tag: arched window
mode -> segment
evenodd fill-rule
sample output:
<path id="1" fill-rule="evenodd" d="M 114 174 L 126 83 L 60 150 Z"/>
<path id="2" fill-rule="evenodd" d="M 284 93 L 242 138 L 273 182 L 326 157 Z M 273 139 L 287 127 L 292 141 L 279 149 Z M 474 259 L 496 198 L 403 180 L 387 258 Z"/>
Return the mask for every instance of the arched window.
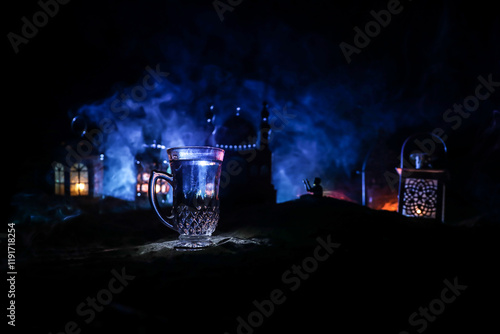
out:
<path id="1" fill-rule="evenodd" d="M 64 183 L 65 179 L 64 172 L 64 166 L 60 163 L 56 163 L 53 165 L 54 169 L 54 174 L 55 190 L 55 194 L 58 195 L 64 195 L 64 189 L 65 191 Z"/>
<path id="2" fill-rule="evenodd" d="M 80 163 L 75 163 L 70 170 L 70 196 L 84 196 L 89 194 L 88 172 L 88 168 L 84 164 Z"/>

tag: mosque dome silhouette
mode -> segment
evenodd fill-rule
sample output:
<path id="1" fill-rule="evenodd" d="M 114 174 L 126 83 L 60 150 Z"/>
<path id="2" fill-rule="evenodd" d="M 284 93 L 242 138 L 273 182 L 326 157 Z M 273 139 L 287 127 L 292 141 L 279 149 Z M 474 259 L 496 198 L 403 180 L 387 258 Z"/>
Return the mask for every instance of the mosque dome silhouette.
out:
<path id="1" fill-rule="evenodd" d="M 221 207 L 225 206 L 226 208 L 260 204 L 269 204 L 276 203 L 276 191 L 272 183 L 272 153 L 269 148 L 269 135 L 271 128 L 269 124 L 269 113 L 266 102 L 260 114 L 261 121 L 259 129 L 237 108 L 236 113 L 227 118 L 221 126 L 213 126 L 213 107 L 207 114 L 207 130 L 210 134 L 207 139 L 206 145 L 223 148 L 226 152 L 222 166 L 219 195 L 221 200 Z"/>
<path id="2" fill-rule="evenodd" d="M 222 126 L 217 129 L 215 136 L 215 143 L 222 147 L 228 146 L 251 145 L 256 143 L 257 137 L 257 133 L 253 124 L 245 118 L 238 114 L 230 117 L 224 122 Z"/>

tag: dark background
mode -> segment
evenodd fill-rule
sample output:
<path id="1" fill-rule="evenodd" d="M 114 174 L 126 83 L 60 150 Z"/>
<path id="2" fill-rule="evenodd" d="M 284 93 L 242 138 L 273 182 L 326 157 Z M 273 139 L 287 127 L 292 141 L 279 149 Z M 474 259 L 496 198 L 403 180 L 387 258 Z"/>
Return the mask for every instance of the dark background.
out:
<path id="1" fill-rule="evenodd" d="M 496 275 L 499 185 L 498 168 L 500 92 L 496 91 L 455 131 L 442 118 L 444 111 L 474 93 L 480 75 L 500 82 L 500 20 L 494 3 L 486 1 L 402 1 L 403 10 L 347 65 L 338 45 L 343 41 L 352 44 L 355 25 L 361 28 L 372 19 L 369 11 L 385 9 L 388 1 L 244 1 L 220 21 L 210 1 L 73 1 L 59 7 L 59 12 L 15 55 L 8 39 L 4 37 L 4 103 L 2 140 L 6 192 L 17 205 L 10 217 L 23 217 L 25 199 L 53 192 L 49 168 L 61 143 L 78 138 L 69 124 L 82 107 L 108 98 L 121 88 L 135 85 L 144 75 L 144 67 L 162 63 L 171 74 L 169 81 L 183 88 L 199 84 L 201 88 L 192 107 L 186 107 L 188 117 L 203 120 L 205 102 L 218 97 L 229 105 L 244 98 L 257 107 L 266 94 L 243 97 L 236 87 L 246 79 L 268 82 L 274 89 L 273 102 L 303 98 L 303 92 L 327 91 L 333 83 L 337 108 L 330 108 L 326 98 L 304 102 L 308 129 L 293 143 L 316 140 L 315 132 L 349 124 L 351 135 L 344 152 L 352 155 L 346 171 L 329 173 L 335 184 L 354 175 L 377 131 L 386 132 L 385 147 L 397 153 L 407 135 L 442 127 L 448 136 L 449 168 L 453 181 L 446 190 L 451 204 L 447 215 L 462 226 L 417 224 L 392 213 L 370 210 L 328 198 L 321 202 L 287 202 L 271 208 L 235 211 L 217 231 L 243 238 L 271 241 L 255 246 L 229 244 L 208 251 L 186 254 L 165 249 L 138 254 L 152 243 L 173 240 L 177 236 L 159 224 L 151 212 L 84 213 L 58 223 L 18 224 L 18 323 L 35 332 L 58 331 L 75 316 L 75 306 L 107 285 L 111 270 L 124 267 L 138 278 L 81 332 L 150 332 L 159 328 L 204 330 L 206 323 L 219 332 L 235 332 L 237 316 L 245 316 L 253 310 L 252 301 L 265 299 L 273 288 L 286 288 L 280 279 L 283 272 L 312 254 L 317 238 L 331 235 L 342 247 L 295 295 L 255 332 L 329 329 L 344 333 L 378 330 L 397 333 L 408 328 L 408 316 L 440 295 L 444 278 L 468 285 L 467 289 L 426 332 L 447 333 L 465 328 L 470 332 L 486 333 L 486 327 L 496 325 L 497 309 L 487 305 L 499 299 Z M 4 4 L 4 35 L 21 30 L 23 15 L 29 18 L 40 9 L 35 0 Z M 200 304 L 206 311 L 197 322 L 184 308 L 198 310 L 187 296 L 204 299 Z M 207 67 L 232 78 L 229 82 L 206 75 Z M 188 290 L 202 282 L 214 289 Z M 352 97 L 359 97 L 363 108 L 356 110 Z M 313 172 L 327 173 L 327 164 Z M 399 165 L 396 158 L 387 165 Z"/>
<path id="2" fill-rule="evenodd" d="M 178 102 L 194 118 L 202 121 L 206 103 L 219 99 L 231 104 L 248 104 L 258 111 L 261 100 L 290 101 L 303 92 L 318 91 L 324 99 L 305 103 L 309 110 L 304 111 L 309 129 L 282 151 L 290 152 L 306 140 L 313 141 L 317 129 L 332 133 L 342 130 L 343 122 L 347 122 L 351 136 L 341 151 L 331 151 L 338 155 L 350 156 L 345 166 L 322 164 L 311 172 L 320 173 L 335 169 L 343 171 L 323 175 L 325 180 L 347 179 L 359 169 L 369 145 L 379 133 L 386 133 L 387 148 L 397 152 L 407 136 L 415 132 L 443 128 L 447 137 L 451 170 L 458 186 L 451 190 L 461 202 L 472 201 L 474 213 L 495 208 L 493 184 L 498 183 L 492 156 L 498 154 L 498 113 L 500 95 L 495 92 L 455 130 L 443 121 L 443 112 L 473 93 L 478 83 L 478 76 L 499 78 L 499 20 L 490 2 L 402 1 L 402 13 L 392 16 L 391 21 L 359 54 L 353 54 L 351 63 L 347 64 L 338 45 L 343 41 L 353 45 L 355 25 L 361 28 L 374 18 L 368 13 L 388 8 L 386 1 L 352 2 L 244 1 L 231 12 L 224 12 L 225 21 L 220 21 L 210 1 L 73 1 L 59 7 L 59 12 L 15 54 L 5 37 L 6 97 L 4 133 L 8 164 L 17 177 L 8 178 L 10 194 L 31 189 L 51 190 L 50 165 L 54 158 L 54 148 L 68 140 L 78 138 L 69 124 L 82 107 L 110 97 L 120 88 L 133 86 L 145 75 L 144 67 L 160 63 L 171 74 L 169 79 L 174 85 L 203 87 L 192 100 Z M 9 4 L 4 16 L 5 32 L 20 33 L 23 15 L 29 18 L 40 9 L 36 1 Z M 242 96 L 236 88 L 246 78 L 268 83 L 274 88 L 275 96 Z M 327 90 L 333 83 L 339 88 L 329 100 Z M 331 149 L 344 143 L 329 136 Z M 206 72 L 209 67 L 219 71 L 213 76 Z M 225 75 L 232 78 L 228 83 L 216 75 Z M 388 165 L 398 165 L 395 158 Z M 286 136 L 294 137 L 293 131 Z"/>

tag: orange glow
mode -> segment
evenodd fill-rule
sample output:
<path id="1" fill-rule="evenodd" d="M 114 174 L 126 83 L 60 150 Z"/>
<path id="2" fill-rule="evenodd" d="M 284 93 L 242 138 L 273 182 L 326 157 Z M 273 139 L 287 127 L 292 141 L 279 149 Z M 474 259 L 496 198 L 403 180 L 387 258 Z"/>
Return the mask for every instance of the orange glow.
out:
<path id="1" fill-rule="evenodd" d="M 85 184 L 83 183 L 79 183 L 76 185 L 77 189 L 82 190 L 86 189 L 85 188 Z"/>
<path id="2" fill-rule="evenodd" d="M 165 182 L 166 183 L 162 183 L 160 187 L 160 184 L 156 184 L 155 188 L 155 192 L 158 193 L 167 193 L 169 190 L 169 185 Z"/>
<path id="3" fill-rule="evenodd" d="M 351 202 L 356 203 L 356 202 L 340 191 L 335 191 L 328 190 L 324 191 L 324 196 L 327 197 L 331 197 L 337 199 L 343 200 Z"/>
<path id="4" fill-rule="evenodd" d="M 384 203 L 384 204 L 380 209 L 380 210 L 393 211 L 398 211 L 398 202 L 396 201 L 392 202 L 388 202 Z"/>
<path id="5" fill-rule="evenodd" d="M 157 183 L 154 188 L 156 193 L 168 193 L 170 186 L 165 182 L 160 182 L 162 183 Z M 140 192 L 147 193 L 149 189 L 149 184 L 147 183 L 138 183 L 137 186 L 137 192 Z"/>

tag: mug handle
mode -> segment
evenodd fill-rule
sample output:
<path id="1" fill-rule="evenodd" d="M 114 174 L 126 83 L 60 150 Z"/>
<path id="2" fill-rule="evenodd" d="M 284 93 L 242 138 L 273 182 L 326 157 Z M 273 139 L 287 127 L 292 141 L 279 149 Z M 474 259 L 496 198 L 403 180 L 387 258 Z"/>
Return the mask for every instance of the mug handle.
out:
<path id="1" fill-rule="evenodd" d="M 161 219 L 162 223 L 173 230 L 177 231 L 172 224 L 173 223 L 174 215 L 171 214 L 170 216 L 164 218 L 159 211 L 159 205 L 158 200 L 156 196 L 155 186 L 156 186 L 157 179 L 163 179 L 167 181 L 170 185 L 173 190 L 174 185 L 173 180 L 173 176 L 170 174 L 155 170 L 153 170 L 150 175 L 148 191 L 149 195 L 149 200 L 151 205 L 160 219 Z"/>

